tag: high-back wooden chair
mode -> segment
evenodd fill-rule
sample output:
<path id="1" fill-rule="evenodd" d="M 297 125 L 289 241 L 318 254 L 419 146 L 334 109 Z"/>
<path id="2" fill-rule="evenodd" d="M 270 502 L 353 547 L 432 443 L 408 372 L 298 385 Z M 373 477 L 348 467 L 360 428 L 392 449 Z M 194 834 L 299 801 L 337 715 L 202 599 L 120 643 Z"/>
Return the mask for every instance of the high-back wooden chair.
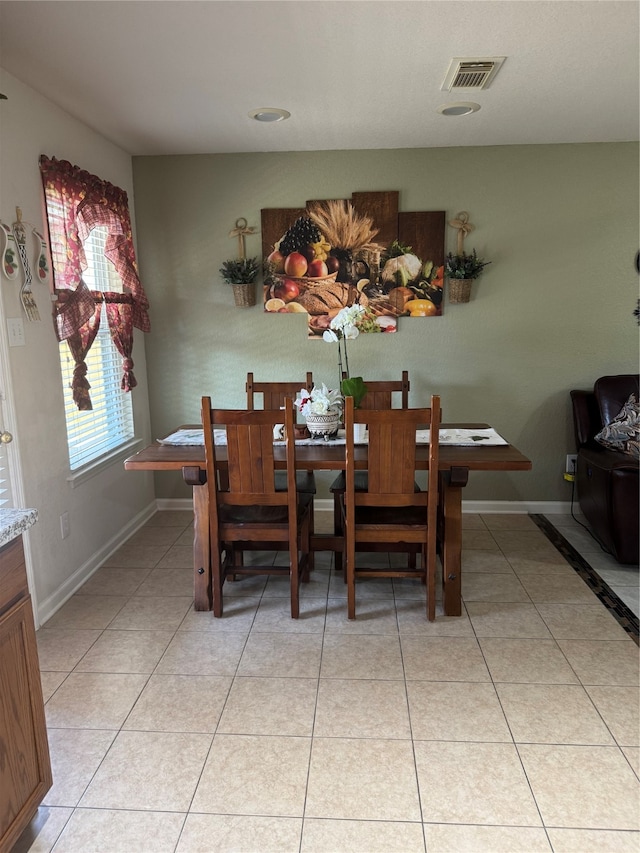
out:
<path id="1" fill-rule="evenodd" d="M 367 391 L 358 408 L 367 410 L 376 409 L 392 409 L 394 402 L 399 403 L 401 409 L 408 409 L 410 384 L 408 371 L 404 370 L 400 380 L 365 381 Z M 343 536 L 342 522 L 341 499 L 345 489 L 345 475 L 342 471 L 330 485 L 330 491 L 333 495 L 334 503 L 334 536 Z M 367 489 L 367 471 L 357 471 L 356 476 L 356 488 Z M 342 571 L 342 556 L 341 552 L 336 552 L 334 561 L 336 571 Z"/>
<path id="2" fill-rule="evenodd" d="M 299 617 L 299 582 L 308 578 L 311 520 L 313 496 L 296 490 L 293 406 L 291 399 L 285 400 L 285 410 L 260 410 L 256 411 L 212 409 L 210 397 L 202 397 L 202 411 L 210 517 L 209 521 L 211 572 L 213 580 L 213 611 L 215 618 L 223 615 L 223 588 L 226 577 L 262 574 L 284 575 L 290 577 L 291 617 Z M 285 425 L 286 457 L 286 490 L 279 490 L 276 485 L 273 436 L 274 425 L 283 421 Z M 247 550 L 262 550 L 270 546 L 277 551 L 289 550 L 289 566 L 259 565 L 243 566 L 242 553 Z M 226 447 L 215 446 L 213 426 L 226 428 Z M 227 475 L 219 479 L 220 472 Z"/>
<path id="3" fill-rule="evenodd" d="M 430 408 L 395 410 L 372 410 L 354 409 L 352 397 L 345 398 L 346 464 L 346 488 L 341 500 L 345 541 L 348 618 L 354 620 L 356 613 L 356 579 L 361 578 L 384 577 L 419 577 L 426 585 L 426 617 L 432 622 L 435 618 L 435 598 L 440 408 L 440 398 L 432 395 Z M 397 544 L 414 544 L 420 546 L 421 562 L 419 567 L 397 568 L 355 566 L 356 551 L 389 551 Z M 368 423 L 368 478 L 366 490 L 356 490 L 355 477 L 353 423 Z M 415 491 L 416 449 L 416 428 L 430 427 L 428 491 Z"/>
<path id="4" fill-rule="evenodd" d="M 261 398 L 263 410 L 280 410 L 283 406 L 286 399 L 295 400 L 298 393 L 303 387 L 310 391 L 313 387 L 313 379 L 312 372 L 308 371 L 304 381 L 282 382 L 255 382 L 253 372 L 247 373 L 246 389 L 247 397 L 247 409 L 257 409 Z M 297 490 L 316 494 L 316 484 L 314 472 L 301 470 L 296 473 Z M 285 488 L 285 483 L 282 472 L 277 472 L 276 478 L 279 488 Z"/>

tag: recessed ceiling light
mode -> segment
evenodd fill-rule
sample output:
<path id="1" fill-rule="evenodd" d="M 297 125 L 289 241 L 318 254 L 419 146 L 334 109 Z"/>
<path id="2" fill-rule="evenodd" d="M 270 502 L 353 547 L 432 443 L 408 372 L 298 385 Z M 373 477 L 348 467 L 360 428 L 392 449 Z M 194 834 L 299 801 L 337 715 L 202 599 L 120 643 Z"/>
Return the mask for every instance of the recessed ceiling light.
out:
<path id="1" fill-rule="evenodd" d="M 291 114 L 286 110 L 278 108 L 266 107 L 253 110 L 248 113 L 249 117 L 261 122 L 275 122 L 285 120 L 289 118 Z"/>
<path id="2" fill-rule="evenodd" d="M 479 104 L 472 102 L 455 102 L 452 103 L 441 105 L 437 108 L 437 111 L 442 114 L 448 116 L 462 116 L 477 112 L 480 108 Z"/>

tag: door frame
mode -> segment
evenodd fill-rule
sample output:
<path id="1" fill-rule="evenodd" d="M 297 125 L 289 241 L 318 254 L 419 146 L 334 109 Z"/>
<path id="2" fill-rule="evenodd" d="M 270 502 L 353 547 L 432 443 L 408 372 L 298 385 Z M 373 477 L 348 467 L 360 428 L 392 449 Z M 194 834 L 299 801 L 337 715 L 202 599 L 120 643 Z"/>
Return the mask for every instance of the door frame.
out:
<path id="1" fill-rule="evenodd" d="M 16 408 L 10 366 L 11 362 L 9 349 L 4 300 L 0 299 L 0 425 L 13 434 L 13 441 L 7 445 L 7 470 L 12 508 L 25 508 L 24 476 L 21 461 L 20 444 L 15 414 Z M 29 536 L 23 534 L 23 542 L 27 577 L 36 628 L 40 627 L 38 615 L 38 606 Z"/>

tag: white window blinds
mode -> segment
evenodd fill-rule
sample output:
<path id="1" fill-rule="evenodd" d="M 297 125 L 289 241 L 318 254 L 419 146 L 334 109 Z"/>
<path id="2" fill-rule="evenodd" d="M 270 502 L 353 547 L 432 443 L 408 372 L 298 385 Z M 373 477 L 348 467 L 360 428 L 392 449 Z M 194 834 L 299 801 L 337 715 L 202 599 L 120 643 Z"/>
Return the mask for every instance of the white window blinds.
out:
<path id="1" fill-rule="evenodd" d="M 65 413 L 71 470 L 76 470 L 93 462 L 133 438 L 134 430 L 131 394 L 121 391 L 122 359 L 111 339 L 104 303 L 101 310 L 100 329 L 86 357 L 87 379 L 92 387 L 90 392 L 93 409 L 89 411 L 78 410 L 72 396 L 71 385 L 75 364 L 66 341 L 60 342 L 60 356 L 64 391 Z M 89 290 L 123 292 L 122 283 L 113 265 L 104 255 L 104 247 L 108 231 L 106 227 L 98 226 L 92 230 L 84 245 L 88 268 L 82 275 Z"/>

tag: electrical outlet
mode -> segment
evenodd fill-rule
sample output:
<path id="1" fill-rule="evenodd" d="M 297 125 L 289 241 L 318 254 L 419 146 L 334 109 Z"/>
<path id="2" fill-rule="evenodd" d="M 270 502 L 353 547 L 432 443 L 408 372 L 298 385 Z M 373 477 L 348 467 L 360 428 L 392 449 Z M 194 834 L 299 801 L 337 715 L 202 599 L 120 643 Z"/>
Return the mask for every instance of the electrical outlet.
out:
<path id="1" fill-rule="evenodd" d="M 62 539 L 66 539 L 70 534 L 70 525 L 69 514 L 67 510 L 66 512 L 62 513 L 60 517 L 60 530 Z"/>
<path id="2" fill-rule="evenodd" d="M 22 319 L 23 318 L 7 318 L 8 344 L 10 347 L 21 346 L 25 345 L 24 325 Z"/>
<path id="3" fill-rule="evenodd" d="M 576 475 L 577 458 L 577 454 L 567 454 L 566 457 L 565 469 L 565 473 Z"/>

